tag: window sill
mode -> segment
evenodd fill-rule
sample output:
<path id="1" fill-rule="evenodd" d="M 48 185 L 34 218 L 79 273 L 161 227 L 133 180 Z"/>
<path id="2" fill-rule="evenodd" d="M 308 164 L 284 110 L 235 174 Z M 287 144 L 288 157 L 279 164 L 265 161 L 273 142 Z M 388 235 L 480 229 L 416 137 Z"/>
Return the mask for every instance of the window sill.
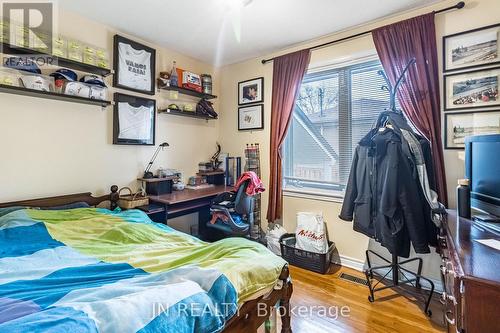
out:
<path id="1" fill-rule="evenodd" d="M 326 194 L 314 192 L 305 191 L 303 190 L 299 190 L 283 189 L 283 196 L 288 197 L 302 198 L 305 199 L 321 201 L 330 202 L 343 203 L 344 196 L 341 194 Z"/>

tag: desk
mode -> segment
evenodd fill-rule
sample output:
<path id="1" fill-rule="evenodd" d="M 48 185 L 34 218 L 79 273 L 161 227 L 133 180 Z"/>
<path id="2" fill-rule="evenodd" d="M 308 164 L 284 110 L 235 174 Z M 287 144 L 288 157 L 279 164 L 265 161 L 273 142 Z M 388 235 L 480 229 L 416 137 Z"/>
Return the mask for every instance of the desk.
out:
<path id="1" fill-rule="evenodd" d="M 153 195 L 149 196 L 151 204 L 162 205 L 165 207 L 166 214 L 164 223 L 167 223 L 168 219 L 177 217 L 197 212 L 199 213 L 199 219 L 198 223 L 200 239 L 208 239 L 210 238 L 207 232 L 206 224 L 210 219 L 210 210 L 209 210 L 212 199 L 219 194 L 224 192 L 233 191 L 233 187 L 223 185 L 219 185 L 211 187 L 196 190 L 188 189 L 181 191 L 174 191 L 170 194 L 158 195 Z"/>
<path id="2" fill-rule="evenodd" d="M 440 245 L 442 260 L 441 272 L 444 290 L 443 299 L 445 306 L 445 314 L 448 326 L 448 332 L 489 333 L 499 332 L 500 324 L 499 308 L 500 300 L 500 275 L 498 271 L 500 264 L 500 256 L 497 250 L 476 241 L 483 239 L 500 239 L 497 235 L 479 227 L 471 220 L 459 217 L 455 210 L 447 210 L 448 214 L 441 228 Z"/>

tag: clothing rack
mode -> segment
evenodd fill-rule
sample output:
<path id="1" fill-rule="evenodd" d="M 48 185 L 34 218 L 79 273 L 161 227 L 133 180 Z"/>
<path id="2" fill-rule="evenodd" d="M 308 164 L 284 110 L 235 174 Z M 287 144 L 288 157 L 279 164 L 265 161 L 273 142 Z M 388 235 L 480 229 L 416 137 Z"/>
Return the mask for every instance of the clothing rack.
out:
<path id="1" fill-rule="evenodd" d="M 261 177 L 260 160 L 260 148 L 259 143 L 246 144 L 245 153 L 245 171 L 252 171 L 256 173 L 259 178 Z M 254 225 L 257 230 L 251 230 L 250 234 L 252 238 L 259 239 L 261 238 L 261 194 L 259 193 L 255 195 L 254 206 Z"/>
<path id="2" fill-rule="evenodd" d="M 388 111 L 396 112 L 401 114 L 401 111 L 396 109 L 396 99 L 397 91 L 400 85 L 403 81 L 405 74 L 409 70 L 410 66 L 416 63 L 416 60 L 413 56 L 403 70 L 395 84 L 394 87 L 392 85 L 384 70 L 379 70 L 377 73 L 382 76 L 386 83 L 380 88 L 389 92 L 390 96 L 390 105 Z"/>
<path id="3" fill-rule="evenodd" d="M 430 292 L 426 300 L 424 311 L 427 316 L 432 316 L 432 312 L 429 308 L 435 287 L 433 281 L 421 275 L 423 262 L 422 258 L 415 258 L 399 261 L 398 256 L 393 253 L 391 262 L 376 252 L 371 250 L 366 250 L 366 258 L 368 267 L 365 271 L 366 278 L 370 293 L 367 299 L 371 302 L 375 302 L 375 293 L 382 290 L 408 284 L 410 284 L 420 291 L 421 287 L 420 280 L 426 281 L 430 287 Z M 412 58 L 405 67 L 397 80 L 395 85 L 392 86 L 385 72 L 381 70 L 377 73 L 384 78 L 386 85 L 382 86 L 382 90 L 387 90 L 390 94 L 390 105 L 388 111 L 393 112 L 401 113 L 401 111 L 396 109 L 396 96 L 397 90 L 402 82 L 406 73 L 411 65 L 415 64 L 416 60 Z M 372 266 L 370 254 L 375 256 L 388 264 L 376 266 Z M 418 262 L 417 272 L 411 271 L 403 266 L 413 262 Z M 377 288 L 378 285 L 384 281 L 387 276 L 392 273 L 391 283 Z M 384 275 L 378 274 L 380 270 L 387 270 Z M 378 275 L 379 279 L 374 279 L 375 275 Z"/>

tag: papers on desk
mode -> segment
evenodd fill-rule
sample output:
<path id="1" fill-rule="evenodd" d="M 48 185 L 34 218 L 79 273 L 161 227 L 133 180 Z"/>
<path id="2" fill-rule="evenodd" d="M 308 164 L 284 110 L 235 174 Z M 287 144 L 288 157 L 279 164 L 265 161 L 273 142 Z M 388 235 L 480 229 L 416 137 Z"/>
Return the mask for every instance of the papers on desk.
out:
<path id="1" fill-rule="evenodd" d="M 495 239 L 481 239 L 477 240 L 474 240 L 484 245 L 488 246 L 497 250 L 500 250 L 500 241 Z"/>
<path id="2" fill-rule="evenodd" d="M 500 226 L 498 223 L 494 223 L 482 222 L 475 220 L 472 225 L 483 232 L 486 231 L 496 234 L 498 236 L 500 236 Z"/>

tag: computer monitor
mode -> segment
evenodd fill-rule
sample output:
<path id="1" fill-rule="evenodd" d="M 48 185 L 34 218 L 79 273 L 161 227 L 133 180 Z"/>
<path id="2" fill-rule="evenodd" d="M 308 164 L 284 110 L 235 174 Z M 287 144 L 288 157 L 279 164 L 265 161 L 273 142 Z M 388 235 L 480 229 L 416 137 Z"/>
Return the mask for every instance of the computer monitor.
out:
<path id="1" fill-rule="evenodd" d="M 465 162 L 466 178 L 470 179 L 471 197 L 471 207 L 483 212 L 500 217 L 500 134 L 482 135 L 467 137 L 465 141 Z"/>

